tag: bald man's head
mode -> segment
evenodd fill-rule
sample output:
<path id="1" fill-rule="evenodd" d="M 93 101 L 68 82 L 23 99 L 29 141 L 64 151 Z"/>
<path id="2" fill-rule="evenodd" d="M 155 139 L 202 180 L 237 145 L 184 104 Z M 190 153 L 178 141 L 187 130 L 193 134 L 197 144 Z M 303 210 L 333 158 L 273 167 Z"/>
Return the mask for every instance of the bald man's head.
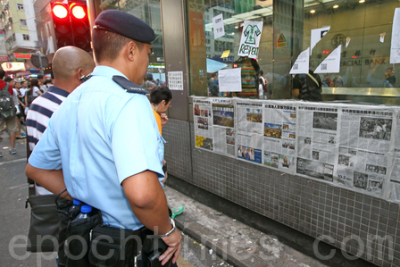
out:
<path id="1" fill-rule="evenodd" d="M 61 48 L 57 50 L 54 56 L 52 63 L 52 69 L 55 81 L 64 82 L 78 82 L 81 76 L 90 74 L 93 70 L 95 66 L 93 59 L 88 53 L 81 49 L 76 47 L 71 46 L 67 46 Z"/>

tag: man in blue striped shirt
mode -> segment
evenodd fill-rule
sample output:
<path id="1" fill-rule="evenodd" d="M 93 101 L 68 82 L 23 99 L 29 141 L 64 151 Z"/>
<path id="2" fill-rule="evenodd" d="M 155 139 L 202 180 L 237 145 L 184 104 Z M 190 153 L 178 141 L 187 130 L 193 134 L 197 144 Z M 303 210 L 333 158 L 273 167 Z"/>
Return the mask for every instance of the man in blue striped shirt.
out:
<path id="1" fill-rule="evenodd" d="M 83 50 L 76 47 L 68 46 L 59 49 L 55 54 L 52 63 L 53 67 L 52 67 L 54 78 L 54 86 L 52 86 L 43 94 L 34 100 L 31 105 L 28 113 L 26 122 L 29 147 L 31 153 L 39 141 L 47 127 L 49 121 L 52 115 L 71 92 L 82 83 L 79 79 L 83 76 L 89 75 L 93 70 L 95 66 L 93 59 L 88 53 Z M 51 194 L 51 192 L 36 184 L 36 194 Z"/>

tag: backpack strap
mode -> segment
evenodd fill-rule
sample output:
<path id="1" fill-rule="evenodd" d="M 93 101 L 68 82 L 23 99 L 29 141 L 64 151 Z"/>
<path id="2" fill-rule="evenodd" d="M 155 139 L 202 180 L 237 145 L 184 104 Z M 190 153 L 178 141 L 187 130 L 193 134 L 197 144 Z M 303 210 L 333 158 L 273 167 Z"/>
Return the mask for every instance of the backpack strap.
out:
<path id="1" fill-rule="evenodd" d="M 4 87 L 1 89 L 0 90 L 4 90 L 6 87 L 8 92 L 8 90 L 10 85 L 7 83 L 6 83 Z"/>
<path id="2" fill-rule="evenodd" d="M 134 83 L 126 78 L 122 76 L 114 75 L 112 79 L 113 81 L 123 88 L 126 92 L 131 93 L 143 94 L 144 95 L 148 94 L 149 92 L 138 85 Z"/>

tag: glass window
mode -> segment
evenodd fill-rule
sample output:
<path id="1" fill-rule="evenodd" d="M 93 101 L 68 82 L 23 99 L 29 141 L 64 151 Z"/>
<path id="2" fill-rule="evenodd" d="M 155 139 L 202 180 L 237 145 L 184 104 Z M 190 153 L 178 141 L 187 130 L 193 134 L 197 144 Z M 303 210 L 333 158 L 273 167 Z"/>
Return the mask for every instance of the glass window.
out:
<path id="1" fill-rule="evenodd" d="M 261 70 L 265 71 L 272 66 L 272 49 L 265 49 L 272 46 L 272 8 L 273 1 L 239 0 L 206 1 L 203 9 L 199 8 L 200 2 L 196 0 L 188 0 L 189 45 L 190 59 L 190 84 L 191 94 L 202 96 L 211 95 L 210 84 L 212 74 L 217 72 L 222 69 L 230 69 L 234 67 L 242 67 L 242 83 L 243 87 L 247 86 L 245 90 L 235 96 L 256 98 L 258 96 L 257 89 L 258 74 Z M 260 41 L 260 51 L 257 58 L 252 60 L 238 56 L 241 35 L 243 30 L 243 22 L 246 20 L 263 21 L 262 33 Z M 220 14 L 223 16 L 225 35 L 221 37 L 215 38 L 212 18 Z M 219 96 L 231 96 L 232 94 L 219 93 Z"/>
<path id="2" fill-rule="evenodd" d="M 20 25 L 23 26 L 27 26 L 27 23 L 25 19 L 20 19 Z"/>
<path id="3" fill-rule="evenodd" d="M 17 7 L 18 11 L 24 11 L 24 7 L 23 4 L 21 4 L 17 3 Z"/>
<path id="4" fill-rule="evenodd" d="M 154 82 L 157 85 L 162 85 L 166 82 L 165 75 L 165 71 L 163 49 L 162 27 L 161 20 L 160 0 L 113 0 L 109 1 L 99 0 L 94 0 L 95 6 L 96 16 L 102 11 L 109 9 L 118 9 L 134 15 L 151 26 L 155 33 L 156 37 L 152 44 L 152 52 L 150 56 L 148 71 L 148 78 L 152 78 L 152 83 L 143 83 L 142 87 L 152 87 Z"/>
<path id="5" fill-rule="evenodd" d="M 222 69 L 229 69 L 242 66 L 242 88 L 248 92 L 237 96 L 244 97 L 257 98 L 256 92 L 260 87 L 258 78 L 261 72 L 266 82 L 267 97 L 274 99 L 307 99 L 309 91 L 319 93 L 323 101 L 350 99 L 354 102 L 363 102 L 360 96 L 373 96 L 386 97 L 386 100 L 369 99 L 367 102 L 391 103 L 390 97 L 400 94 L 400 67 L 398 63 L 390 64 L 394 10 L 400 6 L 400 2 L 393 0 L 377 1 L 351 0 L 346 2 L 335 0 L 304 0 L 273 0 L 232 0 L 210 1 L 188 0 L 190 83 L 191 94 L 202 96 L 211 95 L 209 82 L 212 74 Z M 263 21 L 257 58 L 253 59 L 238 56 L 239 47 L 244 29 L 243 25 L 245 21 Z M 298 68 L 298 56 L 310 47 L 309 66 L 313 79 L 309 78 L 305 71 L 301 74 L 290 74 L 291 70 Z M 223 14 L 225 36 L 214 38 L 212 17 Z M 322 88 L 307 85 L 314 84 L 313 78 Z M 219 93 L 219 96 L 230 96 L 233 94 Z M 222 54 L 227 50 L 228 56 Z M 331 62 L 336 62 L 334 67 Z M 248 73 L 243 73 L 244 68 Z M 300 93 L 302 88 L 305 93 Z"/>
<path id="6" fill-rule="evenodd" d="M 27 40 L 28 42 L 29 38 L 29 35 L 27 34 L 22 34 L 23 38 L 23 40 Z"/>

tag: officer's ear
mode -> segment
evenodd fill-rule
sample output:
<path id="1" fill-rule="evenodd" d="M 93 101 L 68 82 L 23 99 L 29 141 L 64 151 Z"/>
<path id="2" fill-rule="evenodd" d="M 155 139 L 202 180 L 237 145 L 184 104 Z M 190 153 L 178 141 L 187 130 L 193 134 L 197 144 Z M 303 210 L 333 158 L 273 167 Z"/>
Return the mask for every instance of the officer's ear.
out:
<path id="1" fill-rule="evenodd" d="M 136 55 L 138 48 L 135 42 L 131 41 L 129 42 L 128 42 L 125 48 L 126 58 L 131 61 L 133 61 Z"/>

